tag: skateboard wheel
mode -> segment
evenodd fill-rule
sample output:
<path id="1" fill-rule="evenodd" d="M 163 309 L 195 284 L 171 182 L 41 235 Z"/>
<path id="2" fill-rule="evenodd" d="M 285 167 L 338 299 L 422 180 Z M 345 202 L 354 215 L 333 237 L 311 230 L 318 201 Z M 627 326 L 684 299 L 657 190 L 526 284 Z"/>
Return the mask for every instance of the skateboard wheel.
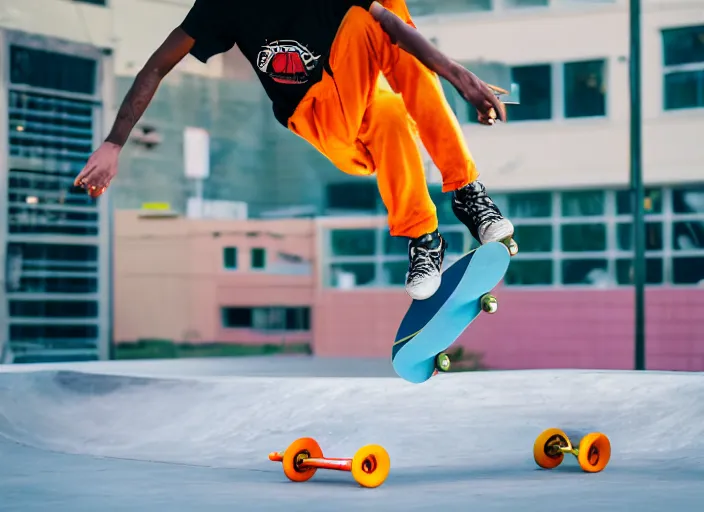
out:
<path id="1" fill-rule="evenodd" d="M 511 238 L 509 239 L 503 241 L 503 242 L 509 250 L 509 254 L 512 256 L 516 255 L 518 252 L 518 245 L 515 241 L 515 240 Z"/>
<path id="2" fill-rule="evenodd" d="M 610 459 L 611 453 L 611 446 L 608 437 L 600 433 L 589 433 L 580 441 L 578 455 L 578 461 L 581 468 L 586 472 L 594 473 L 602 471 L 607 465 Z"/>
<path id="3" fill-rule="evenodd" d="M 571 444 L 566 434 L 561 429 L 547 429 L 538 436 L 534 444 L 533 452 L 535 461 L 538 466 L 545 469 L 553 469 L 560 465 L 564 459 L 564 454 L 562 449 L 571 449 Z"/>
<path id="4" fill-rule="evenodd" d="M 301 463 L 308 458 L 322 458 L 323 454 L 319 444 L 313 438 L 300 438 L 293 442 L 284 452 L 282 463 L 285 476 L 291 481 L 300 482 L 306 481 L 313 477 L 318 468 L 306 467 L 301 467 Z"/>
<path id="5" fill-rule="evenodd" d="M 444 372 L 448 372 L 451 366 L 451 362 L 449 357 L 446 353 L 442 352 L 436 356 L 435 362 L 437 371 Z"/>
<path id="6" fill-rule="evenodd" d="M 364 446 L 357 451 L 352 459 L 351 472 L 354 479 L 361 487 L 374 488 L 380 486 L 386 479 L 390 470 L 390 458 L 386 450 L 381 446 L 372 444 Z"/>
<path id="7" fill-rule="evenodd" d="M 488 313 L 492 314 L 496 312 L 498 308 L 498 302 L 496 297 L 490 294 L 485 294 L 481 299 L 481 304 L 482 310 Z"/>

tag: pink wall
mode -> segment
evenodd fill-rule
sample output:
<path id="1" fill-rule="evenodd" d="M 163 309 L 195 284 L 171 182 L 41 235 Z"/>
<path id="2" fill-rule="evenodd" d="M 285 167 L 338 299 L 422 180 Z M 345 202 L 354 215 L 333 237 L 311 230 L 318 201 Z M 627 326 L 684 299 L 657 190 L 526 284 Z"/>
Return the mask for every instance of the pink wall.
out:
<path id="1" fill-rule="evenodd" d="M 634 299 L 631 290 L 599 290 L 535 291 L 498 288 L 496 294 L 499 300 L 499 311 L 494 315 L 481 315 L 463 334 L 458 343 L 470 350 L 483 354 L 483 362 L 488 368 L 501 369 L 571 368 L 631 369 L 634 363 Z M 397 327 L 410 301 L 404 292 L 340 291 L 324 291 L 315 309 L 315 353 L 327 356 L 389 356 Z M 649 289 L 646 296 L 647 367 L 656 370 L 704 370 L 704 289 Z"/>
<path id="2" fill-rule="evenodd" d="M 321 288 L 316 277 L 317 223 L 309 220 L 255 221 L 194 221 L 181 218 L 163 219 L 143 219 L 135 212 L 116 212 L 115 241 L 115 341 L 130 342 L 146 338 L 161 338 L 184 342 L 258 343 L 312 342 L 317 356 L 389 357 L 395 332 L 411 300 L 403 290 L 338 290 Z M 497 289 L 500 306 L 496 315 L 483 315 L 464 333 L 459 342 L 468 349 L 482 354 L 485 366 L 497 369 L 574 368 L 629 369 L 633 367 L 633 291 L 626 289 L 609 290 L 581 289 L 557 290 Z M 704 371 L 704 288 L 652 288 L 646 294 L 647 365 L 649 369 Z M 221 306 L 311 306 L 313 330 L 285 335 L 223 328 L 220 315 Z M 251 247 L 266 247 L 272 267 L 277 268 L 277 254 L 296 255 L 313 267 L 308 275 L 285 275 L 250 269 L 248 255 Z M 223 270 L 222 251 L 224 246 L 237 246 L 241 256 L 238 271 Z M 338 221 L 348 226 L 350 218 Z"/>

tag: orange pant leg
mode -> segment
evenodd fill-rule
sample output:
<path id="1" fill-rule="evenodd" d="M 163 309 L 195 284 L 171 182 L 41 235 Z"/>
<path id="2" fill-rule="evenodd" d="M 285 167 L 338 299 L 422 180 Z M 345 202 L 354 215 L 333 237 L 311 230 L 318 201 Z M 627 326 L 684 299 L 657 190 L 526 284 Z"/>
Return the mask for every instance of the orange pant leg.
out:
<path id="1" fill-rule="evenodd" d="M 289 121 L 289 128 L 312 144 L 342 170 L 351 174 L 370 174 L 376 171 L 380 192 L 389 213 L 389 224 L 392 236 L 416 237 L 437 228 L 435 208 L 427 191 L 422 160 L 407 117 L 399 115 L 398 101 L 379 93 L 378 82 L 379 72 L 383 73 L 393 90 L 400 94 L 406 111 L 415 121 L 422 141 L 443 175 L 443 191 L 454 190 L 475 179 L 477 175 L 473 160 L 466 147 L 460 127 L 448 105 L 437 77 L 413 57 L 395 46 L 370 13 L 359 7 L 352 7 L 343 21 L 331 50 L 330 64 L 334 76 L 324 74 L 322 81 L 312 87 Z M 410 23 L 410 17 L 402 0 L 393 0 L 389 5 L 397 14 Z M 393 143 L 379 144 L 376 134 L 383 134 L 386 138 L 395 133 Z"/>

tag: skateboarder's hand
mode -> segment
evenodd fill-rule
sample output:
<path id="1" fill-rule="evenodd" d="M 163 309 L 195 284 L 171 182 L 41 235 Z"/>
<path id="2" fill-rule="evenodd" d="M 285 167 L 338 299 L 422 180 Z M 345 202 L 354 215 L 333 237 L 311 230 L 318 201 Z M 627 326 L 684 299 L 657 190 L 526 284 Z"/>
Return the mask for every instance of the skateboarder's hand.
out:
<path id="1" fill-rule="evenodd" d="M 118 159 L 121 147 L 116 144 L 108 142 L 104 142 L 90 157 L 82 171 L 79 173 L 74 182 L 74 186 L 81 187 L 87 190 L 91 197 L 96 198 L 103 194 L 118 171 Z"/>
<path id="2" fill-rule="evenodd" d="M 506 112 L 505 105 L 500 101 L 495 93 L 486 83 L 481 80 L 473 73 L 462 66 L 457 64 L 453 69 L 449 80 L 464 99 L 477 109 L 479 122 L 486 125 L 493 125 L 497 119 L 504 122 L 506 121 Z"/>

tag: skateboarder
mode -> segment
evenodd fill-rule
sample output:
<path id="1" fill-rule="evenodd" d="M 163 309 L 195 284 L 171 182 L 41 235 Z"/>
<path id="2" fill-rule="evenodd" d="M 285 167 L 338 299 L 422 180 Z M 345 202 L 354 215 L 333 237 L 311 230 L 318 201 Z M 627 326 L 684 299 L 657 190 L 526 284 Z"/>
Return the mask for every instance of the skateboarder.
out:
<path id="1" fill-rule="evenodd" d="M 438 75 L 449 81 L 465 99 L 477 109 L 479 121 L 487 126 L 506 119 L 504 106 L 486 84 L 438 50 L 416 30 L 404 0 L 270 0 L 263 2 L 197 0 L 179 27 L 174 29 L 141 69 L 123 101 L 108 137 L 90 158 L 74 182 L 95 198 L 103 193 L 118 172 L 118 156 L 132 129 L 146 110 L 162 79 L 189 53 L 202 62 L 237 45 L 253 67 L 272 102 L 275 118 L 289 130 L 307 141 L 344 172 L 353 175 L 376 175 L 380 194 L 388 212 L 388 223 L 391 236 L 408 238 L 409 266 L 405 290 L 416 300 L 432 296 L 440 285 L 442 263 L 447 243 L 439 233 L 436 211 L 425 182 L 424 167 L 415 137 L 417 133 L 443 176 L 442 192 L 451 192 L 452 210 L 480 244 L 512 237 L 514 226 L 501 213 L 477 178 L 478 173 L 458 123 L 443 94 Z M 394 92 L 377 83 L 381 72 Z"/>

